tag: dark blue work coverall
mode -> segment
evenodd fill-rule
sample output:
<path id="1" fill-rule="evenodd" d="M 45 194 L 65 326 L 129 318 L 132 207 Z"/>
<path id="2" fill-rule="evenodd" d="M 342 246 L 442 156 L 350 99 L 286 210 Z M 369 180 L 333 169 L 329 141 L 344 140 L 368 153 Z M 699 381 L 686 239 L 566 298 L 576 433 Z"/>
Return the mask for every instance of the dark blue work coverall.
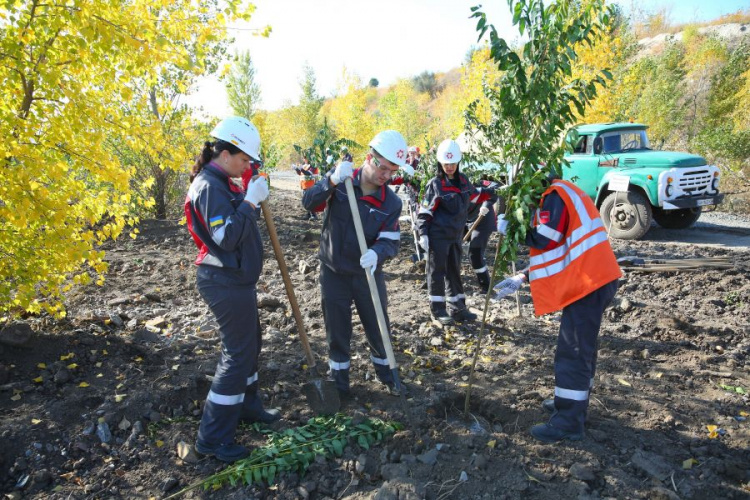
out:
<path id="1" fill-rule="evenodd" d="M 330 172 L 316 184 L 304 192 L 302 202 L 306 210 L 326 202 L 321 234 L 319 256 L 321 261 L 320 278 L 323 311 L 329 348 L 329 368 L 339 390 L 349 393 L 350 349 L 352 330 L 351 303 L 355 304 L 370 347 L 371 358 L 378 378 L 383 383 L 392 384 L 393 380 L 383 344 L 375 310 L 364 269 L 359 264 L 361 254 L 346 190 L 344 183 L 332 187 L 329 182 Z M 354 172 L 352 181 L 368 248 L 378 253 L 378 264 L 374 275 L 389 332 L 386 287 L 382 269 L 384 261 L 397 255 L 400 241 L 399 217 L 402 209 L 402 201 L 388 186 L 381 186 L 374 194 L 365 196 L 360 188 L 361 172 L 360 168 Z"/>
<path id="2" fill-rule="evenodd" d="M 604 311 L 613 299 L 618 287 L 618 280 L 614 280 L 580 299 L 563 308 L 554 363 L 555 379 L 555 410 L 549 422 L 553 426 L 570 432 L 583 432 L 591 390 L 593 386 L 597 359 L 598 337 Z M 544 203 L 537 213 L 539 224 L 528 232 L 525 243 L 529 246 L 541 250 L 549 250 L 559 246 L 566 230 L 569 219 L 567 208 L 559 195 L 554 190 L 544 197 Z"/>
<path id="3" fill-rule="evenodd" d="M 258 391 L 258 358 L 261 348 L 261 336 L 256 297 L 256 286 L 263 265 L 263 247 L 257 223 L 258 210 L 244 200 L 244 193 L 219 166 L 212 162 L 205 166 L 192 182 L 185 203 L 185 211 L 188 228 L 199 250 L 197 260 L 197 286 L 200 294 L 210 308 L 218 323 L 222 347 L 221 354 L 204 408 L 197 439 L 208 444 L 229 444 L 233 442 L 237 425 L 241 417 L 256 414 L 262 404 Z"/>

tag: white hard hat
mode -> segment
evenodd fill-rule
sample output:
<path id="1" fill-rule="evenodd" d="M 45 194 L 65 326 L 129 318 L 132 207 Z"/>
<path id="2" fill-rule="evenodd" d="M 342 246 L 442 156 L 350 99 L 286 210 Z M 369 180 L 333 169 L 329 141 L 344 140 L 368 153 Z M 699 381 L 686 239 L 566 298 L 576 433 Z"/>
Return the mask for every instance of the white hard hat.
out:
<path id="1" fill-rule="evenodd" d="M 210 134 L 214 138 L 231 143 L 257 161 L 261 161 L 260 154 L 261 141 L 259 133 L 257 129 L 250 121 L 245 118 L 235 116 L 226 118 L 219 122 Z"/>
<path id="2" fill-rule="evenodd" d="M 417 152 L 417 148 L 414 146 L 412 146 L 408 148 L 408 152 L 411 153 L 415 153 Z"/>
<path id="3" fill-rule="evenodd" d="M 449 163 L 456 163 L 460 162 L 462 155 L 459 145 L 455 140 L 447 139 L 440 143 L 437 150 L 437 161 L 442 164 Z"/>
<path id="4" fill-rule="evenodd" d="M 396 165 L 403 167 L 406 163 L 407 144 L 402 135 L 398 132 L 394 130 L 385 130 L 376 135 L 368 145 L 375 150 L 387 160 Z"/>

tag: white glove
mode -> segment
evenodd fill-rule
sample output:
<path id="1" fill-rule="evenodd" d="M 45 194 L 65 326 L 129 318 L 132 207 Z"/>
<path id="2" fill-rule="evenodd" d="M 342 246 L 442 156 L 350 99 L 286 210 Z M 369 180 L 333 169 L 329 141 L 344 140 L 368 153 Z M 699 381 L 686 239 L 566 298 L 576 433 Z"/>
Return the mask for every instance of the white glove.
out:
<path id="1" fill-rule="evenodd" d="M 342 182 L 347 178 L 351 178 L 353 175 L 353 166 L 352 162 L 343 161 L 335 169 L 330 178 L 331 182 L 335 185 L 337 185 Z"/>
<path id="2" fill-rule="evenodd" d="M 369 267 L 373 275 L 378 263 L 378 255 L 373 249 L 369 249 L 360 259 L 360 266 L 367 271 Z"/>
<path id="3" fill-rule="evenodd" d="M 496 290 L 496 294 L 495 299 L 500 299 L 517 291 L 518 291 L 526 280 L 525 274 L 519 274 L 504 280 L 494 286 L 494 290 Z"/>
<path id="4" fill-rule="evenodd" d="M 479 215 L 483 217 L 487 215 L 489 212 L 489 208 L 488 208 L 485 206 L 481 206 L 479 210 Z"/>
<path id="5" fill-rule="evenodd" d="M 409 176 L 413 176 L 415 172 L 413 167 L 407 164 L 400 168 L 404 171 L 405 174 Z"/>
<path id="6" fill-rule="evenodd" d="M 334 159 L 332 155 L 328 155 L 326 159 L 326 164 L 330 165 L 333 164 Z"/>
<path id="7" fill-rule="evenodd" d="M 500 234 L 505 235 L 506 235 L 508 223 L 505 219 L 505 216 L 502 214 L 498 216 L 497 221 L 497 230 Z"/>
<path id="8" fill-rule="evenodd" d="M 257 207 L 263 201 L 267 199 L 269 195 L 269 188 L 265 177 L 260 176 L 248 184 L 244 200 Z"/>
<path id="9" fill-rule="evenodd" d="M 422 235 L 419 240 L 419 243 L 422 248 L 427 252 L 429 249 L 429 239 L 427 235 Z"/>

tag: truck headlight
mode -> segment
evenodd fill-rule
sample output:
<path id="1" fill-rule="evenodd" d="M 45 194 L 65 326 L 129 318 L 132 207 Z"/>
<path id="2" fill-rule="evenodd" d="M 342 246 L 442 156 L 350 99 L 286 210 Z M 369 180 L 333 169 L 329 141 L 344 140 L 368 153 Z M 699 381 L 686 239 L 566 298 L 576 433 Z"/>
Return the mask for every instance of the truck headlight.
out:
<path id="1" fill-rule="evenodd" d="M 665 193 L 667 197 L 671 197 L 674 191 L 674 189 L 672 185 L 670 184 L 668 184 L 665 189 Z"/>
<path id="2" fill-rule="evenodd" d="M 711 187 L 714 192 L 716 192 L 718 191 L 718 187 L 719 177 L 717 176 L 715 176 L 712 181 L 711 186 Z"/>

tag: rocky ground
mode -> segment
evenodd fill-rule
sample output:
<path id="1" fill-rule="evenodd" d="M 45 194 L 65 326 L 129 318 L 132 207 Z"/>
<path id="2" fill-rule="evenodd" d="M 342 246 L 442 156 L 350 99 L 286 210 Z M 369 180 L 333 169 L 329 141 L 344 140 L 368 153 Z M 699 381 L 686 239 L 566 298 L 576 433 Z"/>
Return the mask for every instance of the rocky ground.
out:
<path id="1" fill-rule="evenodd" d="M 410 260 L 413 241 L 404 222 L 401 254 L 386 266 L 396 356 L 411 392 L 406 409 L 372 381 L 373 374 L 360 324 L 355 321 L 353 389 L 358 398 L 343 410 L 352 415 L 399 420 L 406 429 L 366 451 L 351 443 L 341 458 L 315 462 L 304 477 L 287 473 L 273 487 L 229 487 L 216 491 L 191 490 L 184 498 L 349 499 L 644 498 L 750 498 L 750 420 L 750 251 L 744 246 L 675 245 L 656 236 L 639 242 L 612 242 L 618 256 L 669 259 L 729 257 L 732 268 L 660 273 L 626 272 L 616 302 L 604 317 L 598 368 L 586 436 L 582 442 L 541 446 L 528 435 L 528 427 L 545 419 L 540 404 L 553 390 L 552 368 L 559 316 L 534 318 L 527 289 L 520 294 L 521 316 L 513 299 L 491 304 L 489 330 L 483 339 L 469 420 L 461 418 L 471 357 L 477 344 L 478 323 L 439 329 L 429 319 L 423 271 Z M 31 318 L 0 333 L 0 490 L 9 498 L 161 498 L 223 469 L 215 459 L 177 454 L 180 442 L 192 444 L 219 347 L 213 320 L 195 290 L 194 247 L 185 227 L 173 222 L 144 221 L 139 238 L 108 245 L 109 273 L 105 285 L 78 289 L 67 298 L 68 319 Z M 261 379 L 266 404 L 284 411 L 278 430 L 302 425 L 313 415 L 300 391 L 309 377 L 276 261 L 266 240 L 266 261 L 259 287 L 264 340 Z M 326 350 L 317 279 L 319 222 L 303 220 L 298 191 L 275 189 L 270 202 L 314 351 L 325 361 Z M 479 310 L 483 303 L 467 262 L 463 263 L 470 306 Z M 240 443 L 262 446 L 264 437 L 250 428 L 240 430 Z"/>

